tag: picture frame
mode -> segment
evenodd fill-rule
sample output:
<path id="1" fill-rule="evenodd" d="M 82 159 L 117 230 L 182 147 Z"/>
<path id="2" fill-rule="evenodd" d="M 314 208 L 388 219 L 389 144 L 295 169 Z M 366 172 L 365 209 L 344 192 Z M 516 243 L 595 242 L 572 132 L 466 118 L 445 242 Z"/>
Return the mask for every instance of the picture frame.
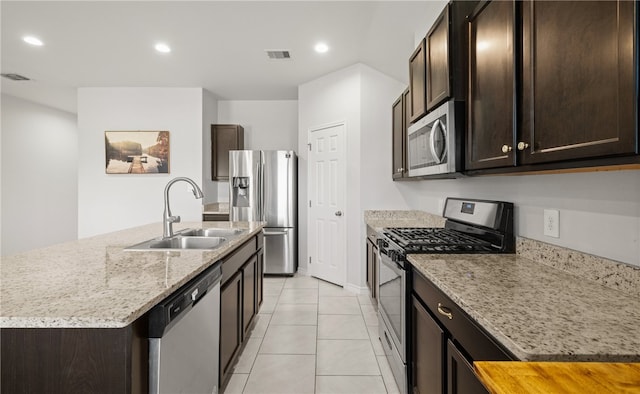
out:
<path id="1" fill-rule="evenodd" d="M 170 135 L 169 131 L 105 131 L 105 174 L 168 174 L 170 171 Z"/>

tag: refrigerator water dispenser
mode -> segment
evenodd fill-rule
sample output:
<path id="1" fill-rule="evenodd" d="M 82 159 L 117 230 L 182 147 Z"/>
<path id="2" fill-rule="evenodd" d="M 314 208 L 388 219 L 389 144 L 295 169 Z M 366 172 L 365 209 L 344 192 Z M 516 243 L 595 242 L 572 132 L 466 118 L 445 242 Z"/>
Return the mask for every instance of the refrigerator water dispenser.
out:
<path id="1" fill-rule="evenodd" d="M 233 177 L 232 184 L 232 207 L 249 207 L 250 205 L 249 201 L 250 191 L 250 177 Z"/>

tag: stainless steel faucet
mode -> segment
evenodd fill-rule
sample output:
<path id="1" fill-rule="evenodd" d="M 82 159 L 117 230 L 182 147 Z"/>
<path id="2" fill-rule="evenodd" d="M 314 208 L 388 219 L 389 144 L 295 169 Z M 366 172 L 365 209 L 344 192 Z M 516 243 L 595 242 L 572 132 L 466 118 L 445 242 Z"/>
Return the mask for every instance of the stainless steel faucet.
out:
<path id="1" fill-rule="evenodd" d="M 164 192 L 164 201 L 163 224 L 163 238 L 168 238 L 173 237 L 173 231 L 172 224 L 180 222 L 181 219 L 180 216 L 172 216 L 169 205 L 169 190 L 171 186 L 175 183 L 179 181 L 183 181 L 187 182 L 191 185 L 193 189 L 193 193 L 196 199 L 200 199 L 203 198 L 203 192 L 195 182 L 189 178 L 185 177 L 178 177 L 169 181 L 166 186 Z"/>

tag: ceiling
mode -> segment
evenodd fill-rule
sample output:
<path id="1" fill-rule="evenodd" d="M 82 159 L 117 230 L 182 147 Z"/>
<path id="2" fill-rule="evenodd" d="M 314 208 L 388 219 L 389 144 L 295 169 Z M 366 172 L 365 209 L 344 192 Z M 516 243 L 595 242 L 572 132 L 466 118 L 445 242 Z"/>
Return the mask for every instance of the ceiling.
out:
<path id="1" fill-rule="evenodd" d="M 360 61 L 406 84 L 408 80 L 408 59 L 415 46 L 416 38 L 423 36 L 444 6 L 445 1 L 118 1 L 1 1 L 1 73 L 18 73 L 32 80 L 19 82 L 2 78 L 1 92 L 71 112 L 76 112 L 76 88 L 84 87 L 202 87 L 223 100 L 270 100 L 297 99 L 297 86 Z M 291 60 L 270 60 L 264 50 L 290 50 Z M 30 46 L 22 41 L 24 35 L 37 35 L 45 44 L 41 47 Z M 167 54 L 157 53 L 153 47 L 159 41 L 166 42 L 173 50 Z M 312 48 L 319 41 L 325 41 L 331 49 L 325 54 L 317 54 Z"/>

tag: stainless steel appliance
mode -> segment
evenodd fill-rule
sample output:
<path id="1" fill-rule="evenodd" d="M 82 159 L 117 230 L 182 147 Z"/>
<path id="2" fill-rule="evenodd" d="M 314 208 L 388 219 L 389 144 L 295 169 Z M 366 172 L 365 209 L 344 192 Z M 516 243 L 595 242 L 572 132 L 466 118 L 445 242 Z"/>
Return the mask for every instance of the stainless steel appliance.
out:
<path id="1" fill-rule="evenodd" d="M 219 360 L 220 292 L 220 283 L 221 273 L 220 264 L 216 264 L 178 290 L 175 294 L 152 309 L 149 315 L 149 394 L 198 393 L 217 394 L 219 386 L 218 366 Z"/>
<path id="2" fill-rule="evenodd" d="M 411 376 L 411 369 L 407 367 L 407 361 L 411 359 L 410 324 L 409 302 L 412 290 L 411 286 L 412 280 L 410 266 L 406 258 L 407 254 L 430 253 L 513 253 L 515 249 L 515 239 L 513 231 L 513 204 L 504 202 L 451 198 L 447 198 L 443 215 L 447 220 L 444 228 L 385 228 L 381 237 L 378 238 L 379 261 L 378 276 L 378 293 L 379 335 L 393 374 L 401 393 L 408 393 Z"/>
<path id="3" fill-rule="evenodd" d="M 263 230 L 264 237 L 265 274 L 293 275 L 297 270 L 297 157 L 294 151 L 230 151 L 229 177 L 230 181 L 230 221 L 263 221 L 268 222 Z"/>
<path id="4" fill-rule="evenodd" d="M 444 103 L 413 124 L 408 129 L 407 151 L 408 173 L 410 177 L 420 176 L 439 175 L 447 174 L 451 177 L 458 176 L 462 168 L 461 140 L 463 132 L 461 128 L 464 124 L 464 102 L 449 101 Z"/>

